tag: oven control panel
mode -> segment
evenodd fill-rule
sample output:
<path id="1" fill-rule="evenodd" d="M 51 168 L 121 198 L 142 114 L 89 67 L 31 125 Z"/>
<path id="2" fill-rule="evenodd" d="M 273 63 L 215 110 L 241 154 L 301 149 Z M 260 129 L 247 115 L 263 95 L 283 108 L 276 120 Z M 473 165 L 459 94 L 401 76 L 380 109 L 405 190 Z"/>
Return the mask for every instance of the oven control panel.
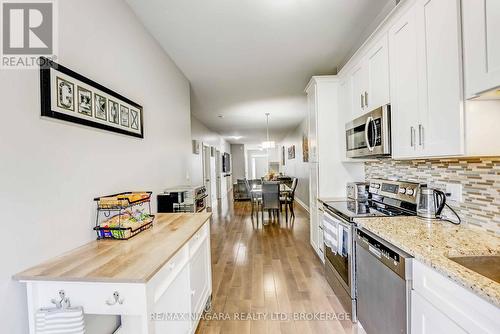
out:
<path id="1" fill-rule="evenodd" d="M 376 195 L 379 195 L 411 203 L 416 204 L 416 198 L 420 188 L 425 185 L 413 182 L 401 181 L 394 181 L 378 179 L 374 179 L 370 181 L 369 192 Z"/>

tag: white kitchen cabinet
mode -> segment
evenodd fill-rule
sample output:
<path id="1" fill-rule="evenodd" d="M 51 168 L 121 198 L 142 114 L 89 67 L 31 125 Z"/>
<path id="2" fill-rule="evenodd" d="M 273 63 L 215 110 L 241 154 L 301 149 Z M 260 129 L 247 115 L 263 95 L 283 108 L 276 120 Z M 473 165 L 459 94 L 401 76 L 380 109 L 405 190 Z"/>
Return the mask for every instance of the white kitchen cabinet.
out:
<path id="1" fill-rule="evenodd" d="M 339 110 L 338 121 L 339 125 L 338 130 L 340 132 L 338 142 L 339 149 L 341 150 L 342 161 L 347 160 L 346 145 L 345 124 L 349 122 L 353 119 L 351 107 L 352 105 L 352 87 L 350 81 L 350 75 L 340 79 L 339 86 L 338 95 L 339 103 L 338 101 Z"/>
<path id="2" fill-rule="evenodd" d="M 369 111 L 365 101 L 365 96 L 367 95 L 368 79 L 367 67 L 364 61 L 355 67 L 351 75 L 352 95 L 352 115 L 354 119 L 364 114 Z"/>
<path id="3" fill-rule="evenodd" d="M 316 205 L 310 205 L 310 241 L 311 245 L 316 253 L 317 255 L 319 252 L 319 240 L 318 236 L 319 224 L 317 217 L 317 210 Z"/>
<path id="4" fill-rule="evenodd" d="M 317 211 L 318 231 L 318 236 L 317 253 L 321 261 L 324 263 L 325 259 L 324 252 L 324 244 L 323 223 L 323 215 L 324 213 L 322 204 L 318 200 L 317 205 Z"/>
<path id="5" fill-rule="evenodd" d="M 444 333 L 465 334 L 467 333 L 461 328 L 458 325 L 428 302 L 418 293 L 413 290 L 411 294 L 411 334 L 440 334 Z"/>
<path id="6" fill-rule="evenodd" d="M 391 118 L 392 152 L 392 156 L 396 158 L 407 158 L 417 156 L 416 131 L 420 117 L 419 99 L 418 92 L 418 74 L 416 12 L 415 8 L 412 8 L 395 23 L 389 31 L 390 59 Z"/>
<path id="7" fill-rule="evenodd" d="M 392 146 L 394 158 L 453 156 L 464 154 L 464 114 L 461 79 L 460 22 L 460 0 L 417 0 L 415 5 L 391 28 L 389 34 L 390 56 L 392 119 Z"/>
<path id="8" fill-rule="evenodd" d="M 309 158 L 310 162 L 317 162 L 318 157 L 317 132 L 317 114 L 316 112 L 318 103 L 317 100 L 317 85 L 312 85 L 309 89 L 307 96 L 308 106 L 308 130 L 309 138 L 308 136 L 309 152 Z"/>
<path id="9" fill-rule="evenodd" d="M 417 32 L 418 40 L 417 46 L 419 65 L 419 91 L 421 119 L 417 128 L 417 144 L 421 149 L 422 155 L 428 157 L 464 155 L 464 110 L 462 76 L 460 6 L 460 0 L 418 0 L 416 7 Z"/>
<path id="10" fill-rule="evenodd" d="M 366 55 L 354 68 L 350 76 L 352 95 L 351 94 L 352 119 L 360 116 L 370 111 L 386 104 L 390 103 L 389 78 L 388 40 L 387 35 L 383 35 L 368 51 Z"/>
<path id="11" fill-rule="evenodd" d="M 310 227 L 310 243 L 314 250 L 318 253 L 318 249 L 319 241 L 318 235 L 319 225 L 317 212 L 318 208 L 317 206 L 318 192 L 318 163 L 310 163 L 309 169 L 310 169 L 309 176 L 310 174 L 309 187 L 310 196 L 309 205 Z"/>
<path id="12" fill-rule="evenodd" d="M 339 83 L 339 104 L 338 102 L 339 108 L 339 120 L 341 121 L 341 125 L 345 128 L 345 124 L 353 119 L 352 104 L 352 94 L 351 77 L 347 76 L 346 78 L 342 78 Z M 343 141 L 344 149 L 345 152 L 345 141 Z M 345 136 L 345 134 L 342 135 Z"/>
<path id="13" fill-rule="evenodd" d="M 345 186 L 348 182 L 364 180 L 364 164 L 361 162 L 343 163 L 346 157 L 345 144 L 345 128 L 346 118 L 345 111 L 340 100 L 340 90 L 339 85 L 340 79 L 336 76 L 315 76 L 311 80 L 305 90 L 308 100 L 308 128 L 310 159 L 309 164 L 309 201 L 310 227 L 310 243 L 322 260 L 323 258 L 320 223 L 318 209 L 318 198 L 337 197 L 346 197 Z M 350 104 L 348 96 L 350 90 L 346 89 L 342 94 L 345 103 Z M 342 80 L 345 88 L 349 81 L 345 76 Z M 312 152 L 317 153 L 311 157 Z"/>
<path id="14" fill-rule="evenodd" d="M 500 153 L 500 132 L 492 125 L 500 122 L 498 110 L 498 99 L 500 88 L 500 0 L 407 0 L 399 3 L 375 30 L 339 72 L 340 81 L 349 85 L 349 89 L 340 88 L 341 108 L 349 113 L 348 120 L 374 109 L 386 101 L 391 101 L 391 114 L 392 158 L 397 159 L 452 157 L 494 156 Z M 389 80 L 384 79 L 384 39 L 388 39 L 389 69 Z M 384 88 L 389 82 L 389 94 L 384 94 Z M 348 95 L 348 104 L 341 102 Z"/>
<path id="15" fill-rule="evenodd" d="M 499 36 L 500 30 L 500 1 L 496 0 L 462 0 L 463 37 L 464 41 L 463 49 L 464 57 L 465 81 L 467 99 L 486 91 L 500 87 L 500 40 Z"/>
<path id="16" fill-rule="evenodd" d="M 428 266 L 417 260 L 414 260 L 412 269 L 413 287 L 411 294 L 411 323 L 412 333 L 422 334 L 435 333 L 498 333 L 500 329 L 500 309 L 487 301 Z"/>
<path id="17" fill-rule="evenodd" d="M 367 111 L 370 111 L 382 106 L 390 103 L 389 70 L 388 40 L 388 36 L 384 34 L 367 53 L 366 62 L 368 79 L 367 83 L 368 85 L 365 94 L 365 103 L 367 106 Z"/>

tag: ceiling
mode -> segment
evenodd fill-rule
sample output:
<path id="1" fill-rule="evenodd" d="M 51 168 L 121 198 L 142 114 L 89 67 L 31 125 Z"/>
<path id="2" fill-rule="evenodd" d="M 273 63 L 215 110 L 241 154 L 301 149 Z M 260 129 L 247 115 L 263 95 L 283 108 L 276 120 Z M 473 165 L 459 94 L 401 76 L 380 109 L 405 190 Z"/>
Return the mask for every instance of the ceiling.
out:
<path id="1" fill-rule="evenodd" d="M 266 112 L 270 113 L 270 127 L 271 139 L 279 141 L 306 117 L 306 101 L 303 89 L 312 75 L 335 74 L 337 68 L 353 51 L 394 4 L 394 0 L 168 0 L 126 0 L 140 19 L 190 81 L 192 114 L 203 123 L 233 143 L 256 143 L 265 140 Z"/>

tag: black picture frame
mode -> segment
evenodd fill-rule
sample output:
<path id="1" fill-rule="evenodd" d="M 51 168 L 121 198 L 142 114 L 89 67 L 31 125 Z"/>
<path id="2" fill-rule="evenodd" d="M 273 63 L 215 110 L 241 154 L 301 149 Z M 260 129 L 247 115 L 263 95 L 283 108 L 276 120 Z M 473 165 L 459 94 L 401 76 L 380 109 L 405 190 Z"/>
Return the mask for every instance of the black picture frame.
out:
<path id="1" fill-rule="evenodd" d="M 291 145 L 288 149 L 288 160 L 295 159 L 295 145 Z"/>
<path id="2" fill-rule="evenodd" d="M 91 127 L 144 139 L 144 122 L 143 107 L 137 103 L 94 81 L 82 75 L 77 73 L 62 65 L 52 61 L 44 57 L 40 57 L 39 61 L 40 67 L 40 82 L 41 104 L 41 116 L 57 119 Z M 51 69 L 55 69 L 54 70 L 94 88 L 100 92 L 93 92 L 92 99 L 94 99 L 94 94 L 98 95 L 102 92 L 114 98 L 114 102 L 118 103 L 118 111 L 120 114 L 120 102 L 123 102 L 134 108 L 138 113 L 140 129 L 129 128 L 127 129 L 104 124 L 94 120 L 88 116 L 86 119 L 57 111 L 52 109 L 52 94 L 58 94 L 51 88 Z M 77 93 L 74 88 L 78 85 L 74 85 L 73 92 L 73 105 L 77 110 Z M 106 103 L 109 104 L 109 98 Z M 104 119 L 96 118 L 102 121 Z"/>

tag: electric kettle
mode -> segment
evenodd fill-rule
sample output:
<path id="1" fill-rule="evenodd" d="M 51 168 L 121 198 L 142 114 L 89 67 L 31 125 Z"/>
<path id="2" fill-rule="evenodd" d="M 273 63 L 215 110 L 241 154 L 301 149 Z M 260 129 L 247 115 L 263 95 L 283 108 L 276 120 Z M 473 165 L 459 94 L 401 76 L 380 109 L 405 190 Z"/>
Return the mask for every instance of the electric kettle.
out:
<path id="1" fill-rule="evenodd" d="M 426 219 L 434 219 L 441 218 L 441 214 L 445 206 L 446 202 L 446 197 L 445 193 L 439 190 L 426 187 L 421 187 L 417 195 L 417 216 Z"/>

